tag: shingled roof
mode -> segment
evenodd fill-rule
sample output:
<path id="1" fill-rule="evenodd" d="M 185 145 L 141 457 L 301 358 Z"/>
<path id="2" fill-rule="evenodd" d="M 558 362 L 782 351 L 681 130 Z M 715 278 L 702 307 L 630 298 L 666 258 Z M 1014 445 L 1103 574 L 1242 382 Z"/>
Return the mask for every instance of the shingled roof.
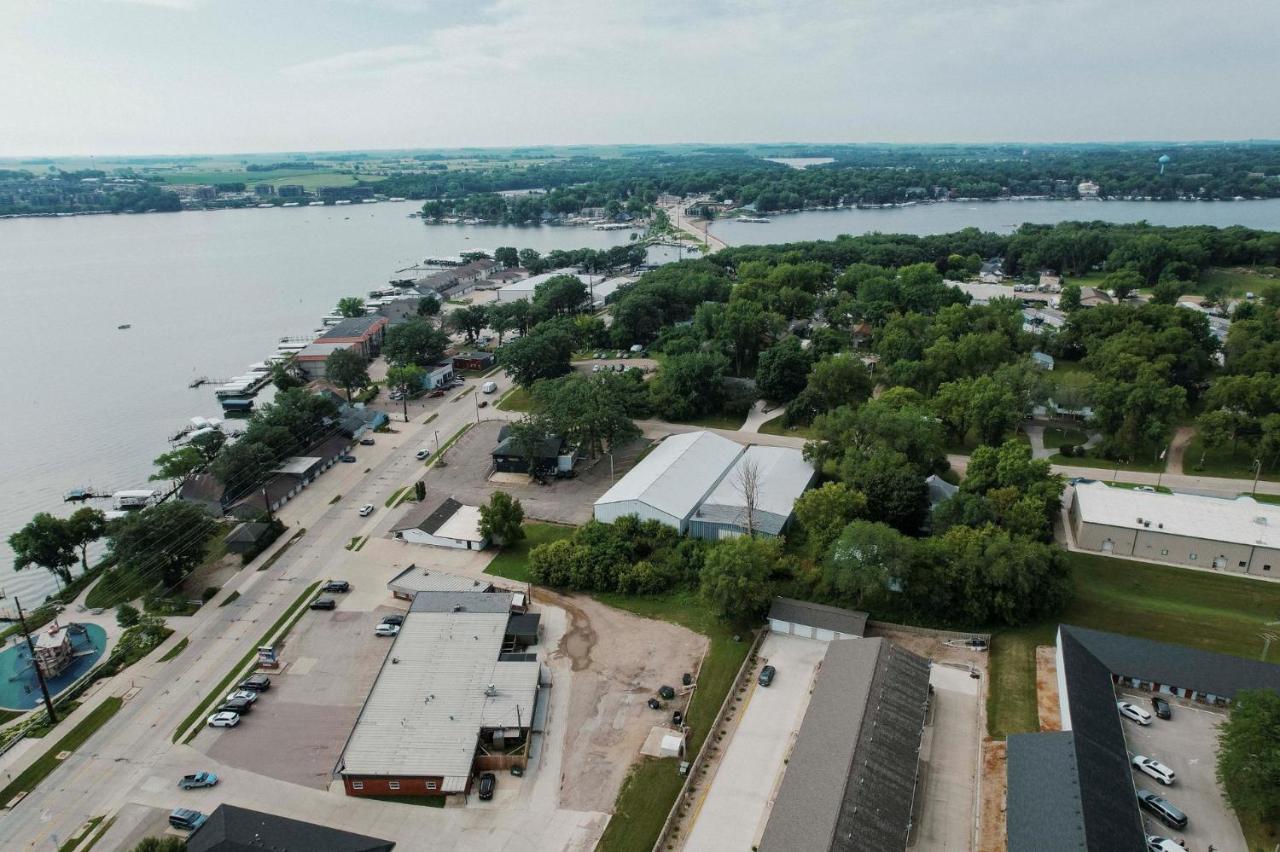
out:
<path id="1" fill-rule="evenodd" d="M 187 852 L 258 852 L 265 849 L 280 852 L 390 852 L 395 846 L 394 842 L 230 805 L 224 804 L 217 807 L 202 826 L 193 833 L 186 843 Z"/>
<path id="2" fill-rule="evenodd" d="M 905 849 L 911 822 L 920 746 L 929 691 L 929 661 L 879 638 L 831 641 L 759 848 L 764 852 L 791 850 L 850 852 L 871 849 L 888 851 Z"/>

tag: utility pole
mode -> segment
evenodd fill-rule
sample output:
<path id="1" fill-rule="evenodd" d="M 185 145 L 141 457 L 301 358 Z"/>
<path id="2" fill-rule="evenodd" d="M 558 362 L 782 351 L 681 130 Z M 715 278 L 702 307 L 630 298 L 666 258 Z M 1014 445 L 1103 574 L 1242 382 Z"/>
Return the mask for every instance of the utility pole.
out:
<path id="1" fill-rule="evenodd" d="M 36 657 L 34 646 L 26 626 L 25 619 L 19 599 L 15 596 L 15 602 L 22 631 L 25 638 L 43 696 L 49 718 L 50 727 L 57 723 L 57 718 L 44 676 Z"/>
<path id="2" fill-rule="evenodd" d="M 436 448 L 436 452 L 438 455 L 440 447 L 438 433 L 438 429 L 434 431 Z"/>
<path id="3" fill-rule="evenodd" d="M 261 490 L 267 517 L 269 522 L 274 521 L 274 519 L 268 494 L 265 482 L 262 486 Z"/>
<path id="4" fill-rule="evenodd" d="M 1251 495 L 1256 495 L 1257 486 L 1261 470 L 1261 457 L 1255 459 L 1255 475 L 1251 491 Z"/>
<path id="5" fill-rule="evenodd" d="M 480 421 L 480 412 L 478 396 L 478 392 L 473 389 L 473 402 L 475 406 L 476 421 L 478 425 Z"/>

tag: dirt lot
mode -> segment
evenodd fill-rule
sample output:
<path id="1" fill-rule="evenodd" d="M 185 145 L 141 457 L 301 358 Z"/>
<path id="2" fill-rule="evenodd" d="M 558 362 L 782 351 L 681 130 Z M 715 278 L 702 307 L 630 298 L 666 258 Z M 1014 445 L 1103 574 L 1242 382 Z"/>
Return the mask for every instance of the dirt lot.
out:
<path id="1" fill-rule="evenodd" d="M 339 608 L 331 612 L 310 611 L 296 624 L 280 653 L 287 666 L 281 674 L 272 676 L 272 685 L 236 729 L 206 729 L 193 744 L 220 762 L 273 778 L 322 789 L 327 788 L 343 746 L 390 646 L 391 640 L 373 635 L 373 628 L 392 607 L 361 607 L 356 595 L 338 596 Z"/>
<path id="2" fill-rule="evenodd" d="M 1056 664 L 1056 646 L 1037 646 L 1036 651 L 1036 689 L 1039 726 L 1041 731 L 1061 731 L 1061 719 Z"/>
<path id="3" fill-rule="evenodd" d="M 497 437 L 503 423 L 499 421 L 484 421 L 471 429 L 445 453 L 446 465 L 433 467 L 424 478 L 427 488 L 427 501 L 432 502 L 451 496 L 465 504 L 476 505 L 487 502 L 492 491 L 501 489 L 520 499 L 527 518 L 566 524 L 581 524 L 592 518 L 592 505 L 611 485 L 609 461 L 607 457 L 593 463 L 579 462 L 577 478 L 566 480 L 553 480 L 547 485 L 517 485 L 491 482 L 488 478 L 492 470 L 491 452 L 498 442 Z M 614 477 L 620 477 L 631 468 L 638 456 L 649 445 L 643 440 L 638 440 L 614 452 Z"/>
<path id="4" fill-rule="evenodd" d="M 571 692 L 567 717 L 562 722 L 565 735 L 559 805 L 561 809 L 611 812 L 620 786 L 653 724 L 667 720 L 667 713 L 650 710 L 645 703 L 661 685 L 679 686 L 681 673 L 695 671 L 708 646 L 706 638 L 674 624 L 638 617 L 579 595 L 559 595 L 538 587 L 535 593 L 537 600 L 563 608 L 568 618 L 564 635 L 555 649 L 545 649 L 551 666 L 571 669 Z"/>
<path id="5" fill-rule="evenodd" d="M 1006 803 L 1007 783 L 1006 767 L 1007 759 L 1005 741 L 984 738 L 982 753 L 983 778 L 982 784 L 981 827 L 978 852 L 1004 852 L 1007 847 Z"/>

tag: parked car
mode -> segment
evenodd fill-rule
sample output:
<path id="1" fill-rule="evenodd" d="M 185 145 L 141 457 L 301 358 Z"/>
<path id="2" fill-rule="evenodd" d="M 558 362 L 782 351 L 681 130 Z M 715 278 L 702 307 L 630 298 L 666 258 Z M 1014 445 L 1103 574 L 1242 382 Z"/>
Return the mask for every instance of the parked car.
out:
<path id="1" fill-rule="evenodd" d="M 258 699 L 259 693 L 253 690 L 236 690 L 226 696 L 225 701 L 243 700 L 249 702 L 250 704 L 255 703 Z"/>
<path id="2" fill-rule="evenodd" d="M 367 436 L 360 439 L 359 443 L 362 445 L 369 446 L 375 445 L 375 440 L 372 436 Z"/>
<path id="3" fill-rule="evenodd" d="M 446 392 L 444 389 L 438 389 L 430 392 L 428 395 L 429 398 L 439 398 L 445 396 Z"/>
<path id="4" fill-rule="evenodd" d="M 382 624 L 394 625 L 398 626 L 403 624 L 404 620 L 404 616 L 399 614 L 385 615 L 381 621 Z"/>
<path id="5" fill-rule="evenodd" d="M 185 808 L 177 808 L 169 814 L 169 824 L 175 828 L 186 831 L 194 831 L 198 828 L 207 820 L 207 816 L 198 811 Z"/>
<path id="6" fill-rule="evenodd" d="M 362 517 L 366 517 L 373 513 L 374 509 L 373 504 L 364 504 L 359 510 L 359 515 Z"/>
<path id="7" fill-rule="evenodd" d="M 186 775 L 181 778 L 178 785 L 181 789 L 185 790 L 196 789 L 215 786 L 219 780 L 216 774 L 208 772 L 199 772 L 192 774 Z"/>
<path id="8" fill-rule="evenodd" d="M 1124 717 L 1144 726 L 1151 724 L 1151 715 L 1144 710 L 1130 703 L 1122 701 L 1118 701 L 1117 706 L 1119 713 Z"/>
<path id="9" fill-rule="evenodd" d="M 315 610 L 332 610 L 336 608 L 336 601 L 331 598 L 318 598 L 310 604 L 310 609 Z"/>
<path id="10" fill-rule="evenodd" d="M 1156 489 L 1151 486 L 1136 486 L 1134 489 L 1135 491 L 1149 493 L 1155 493 Z"/>
<path id="11" fill-rule="evenodd" d="M 1185 829 L 1189 821 L 1185 814 L 1167 800 L 1150 791 L 1140 789 L 1136 791 L 1140 806 L 1149 811 L 1158 819 L 1169 827 L 1179 830 Z"/>
<path id="12" fill-rule="evenodd" d="M 1151 835 L 1146 837 L 1147 849 L 1151 852 L 1185 852 L 1186 848 L 1182 845 L 1171 839 L 1156 835 Z"/>
<path id="13" fill-rule="evenodd" d="M 767 665 L 762 668 L 758 678 L 759 685 L 763 687 L 767 687 L 771 685 L 776 675 L 776 668 L 771 665 Z"/>
<path id="14" fill-rule="evenodd" d="M 1136 755 L 1131 759 L 1132 766 L 1165 786 L 1172 785 L 1176 777 L 1173 770 L 1156 760 L 1142 755 Z"/>
<path id="15" fill-rule="evenodd" d="M 259 692 L 263 692 L 269 690 L 272 682 L 268 676 L 260 674 L 256 674 L 247 678 L 239 684 L 239 689 L 244 690 L 251 690 Z"/>
<path id="16" fill-rule="evenodd" d="M 221 713 L 232 713 L 240 715 L 244 715 L 250 712 L 253 706 L 251 702 L 246 701 L 242 699 L 229 700 L 217 707 L 216 712 Z"/>
<path id="17" fill-rule="evenodd" d="M 487 381 L 483 383 L 481 390 L 485 394 L 491 394 L 497 391 L 497 387 L 496 382 L 492 381 Z"/>
<path id="18" fill-rule="evenodd" d="M 488 401 L 486 400 L 481 400 L 477 403 L 479 408 L 483 408 L 488 406 Z"/>
<path id="19" fill-rule="evenodd" d="M 345 454 L 340 457 L 340 461 L 346 463 L 355 463 L 357 460 L 355 456 L 349 454 Z"/>
<path id="20" fill-rule="evenodd" d="M 400 625 L 383 623 L 376 626 L 375 631 L 375 635 L 383 637 L 393 637 L 397 635 L 400 630 Z"/>
<path id="21" fill-rule="evenodd" d="M 324 586 L 321 591 L 333 593 L 344 593 L 349 591 L 351 587 L 349 581 L 334 581 L 330 580 Z"/>
<path id="22" fill-rule="evenodd" d="M 1153 696 L 1151 700 L 1152 706 L 1157 717 L 1164 720 L 1171 719 L 1172 714 L 1171 710 L 1171 706 L 1168 701 L 1158 696 Z"/>
<path id="23" fill-rule="evenodd" d="M 490 772 L 486 772 L 481 775 L 479 780 L 478 791 L 480 800 L 492 800 L 496 787 L 496 777 L 494 773 Z"/>
<path id="24" fill-rule="evenodd" d="M 431 450 L 424 448 L 417 451 L 416 456 L 417 460 L 426 460 L 431 454 Z"/>
<path id="25" fill-rule="evenodd" d="M 208 725 L 214 727 L 233 727 L 239 724 L 240 717 L 238 713 L 227 711 L 221 711 L 213 714 L 207 720 Z"/>

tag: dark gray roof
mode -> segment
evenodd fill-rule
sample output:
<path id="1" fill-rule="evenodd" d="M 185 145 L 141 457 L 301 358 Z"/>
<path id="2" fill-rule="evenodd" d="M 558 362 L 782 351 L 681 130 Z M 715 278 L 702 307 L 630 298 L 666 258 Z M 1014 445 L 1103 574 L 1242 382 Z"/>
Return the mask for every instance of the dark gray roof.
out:
<path id="1" fill-rule="evenodd" d="M 202 826 L 193 833 L 186 842 L 187 852 L 259 852 L 264 849 L 279 852 L 390 852 L 395 846 L 394 842 L 375 838 L 275 815 L 224 804 L 217 807 Z"/>
<path id="2" fill-rule="evenodd" d="M 1061 633 L 1071 635 L 1114 674 L 1205 692 L 1231 699 L 1242 689 L 1271 689 L 1280 692 L 1280 666 L 1273 664 L 1177 645 L 1063 624 Z"/>
<path id="3" fill-rule="evenodd" d="M 775 597 L 771 605 L 768 618 L 772 620 L 786 621 L 838 632 L 853 636 L 863 636 L 868 615 L 864 612 L 849 610 L 816 603 L 781 597 Z"/>
<path id="4" fill-rule="evenodd" d="M 360 338 L 374 325 L 386 322 L 386 318 L 379 315 L 367 315 L 358 317 L 346 318 L 330 328 L 319 340 L 331 340 L 337 338 Z"/>
<path id="5" fill-rule="evenodd" d="M 1086 850 L 1084 824 L 1081 815 L 1081 785 L 1076 763 L 1074 735 L 1068 731 L 1012 735 L 1007 738 L 1007 828 L 1009 852 L 1026 852 Z"/>
<path id="6" fill-rule="evenodd" d="M 434 507 L 429 503 L 420 503 L 410 508 L 391 530 L 395 531 L 418 528 L 427 534 L 433 534 L 461 508 L 462 504 L 450 496 Z"/>
<path id="7" fill-rule="evenodd" d="M 270 525 L 265 523 L 245 522 L 235 526 L 225 538 L 226 543 L 238 543 L 253 544 L 260 540 L 270 529 Z"/>
<path id="8" fill-rule="evenodd" d="M 929 661 L 879 638 L 838 640 L 830 642 L 759 848 L 763 852 L 802 850 L 806 852 L 872 850 L 887 852 L 905 849 L 915 792 L 920 744 L 928 699 Z"/>
<path id="9" fill-rule="evenodd" d="M 506 629 L 507 635 L 536 639 L 541 616 L 536 613 L 514 613 L 509 617 Z"/>
<path id="10" fill-rule="evenodd" d="M 420 592 L 416 594 L 410 608 L 410 612 L 432 612 L 436 613 L 456 611 L 478 613 L 502 613 L 509 612 L 512 604 L 512 595 L 508 592 L 504 593 L 478 592 Z"/>
<path id="11" fill-rule="evenodd" d="M 219 502 L 223 498 L 226 489 L 222 482 L 215 476 L 209 473 L 200 473 L 186 479 L 181 486 L 179 493 L 179 499 L 188 500 L 199 500 L 213 502 Z"/>
<path id="12" fill-rule="evenodd" d="M 564 442 L 557 436 L 547 436 L 536 450 L 535 457 L 542 459 L 557 458 Z M 493 450 L 492 455 L 499 456 L 523 457 L 523 453 L 515 445 L 515 438 L 506 436 Z"/>

